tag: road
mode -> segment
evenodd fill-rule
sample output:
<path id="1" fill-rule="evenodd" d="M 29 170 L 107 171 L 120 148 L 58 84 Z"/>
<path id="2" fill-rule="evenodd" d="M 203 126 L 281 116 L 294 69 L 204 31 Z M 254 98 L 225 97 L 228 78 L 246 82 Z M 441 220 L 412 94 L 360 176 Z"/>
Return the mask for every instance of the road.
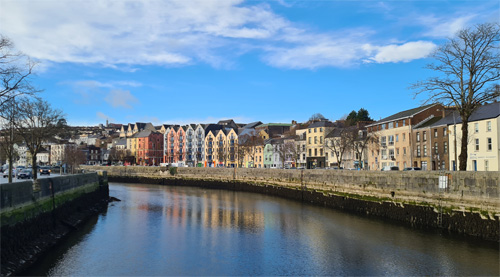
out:
<path id="1" fill-rule="evenodd" d="M 49 175 L 42 175 L 38 174 L 38 178 L 41 179 L 45 178 L 54 177 L 60 176 L 60 174 L 52 173 Z M 3 184 L 8 183 L 8 178 L 2 178 L 2 176 L 0 176 L 0 184 Z M 21 179 L 13 178 L 13 182 L 20 182 L 29 180 L 31 181 L 34 179 Z"/>

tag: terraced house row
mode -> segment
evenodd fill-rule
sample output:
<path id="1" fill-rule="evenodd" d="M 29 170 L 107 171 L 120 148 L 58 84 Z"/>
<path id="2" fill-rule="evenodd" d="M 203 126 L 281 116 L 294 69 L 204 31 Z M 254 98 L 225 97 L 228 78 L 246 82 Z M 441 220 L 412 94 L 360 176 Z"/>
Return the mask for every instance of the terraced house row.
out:
<path id="1" fill-rule="evenodd" d="M 303 123 L 271 123 L 265 124 L 259 121 L 247 124 L 236 123 L 232 120 L 225 120 L 212 124 L 166 125 L 154 126 L 150 123 L 139 123 L 123 125 L 119 133 L 135 163 L 143 165 L 158 165 L 165 163 L 180 166 L 217 167 L 295 168 L 342 168 L 380 170 L 385 167 L 397 167 L 401 169 L 409 167 L 418 167 L 424 170 L 455 170 L 458 166 L 457 159 L 460 149 L 461 120 L 453 108 L 436 104 L 432 104 L 396 113 L 378 121 L 349 123 L 344 120 L 331 121 L 324 119 L 313 120 Z M 496 102 L 482 106 L 471 116 L 469 124 L 470 137 L 468 170 L 482 170 L 486 171 L 499 170 L 499 160 L 500 104 Z"/>

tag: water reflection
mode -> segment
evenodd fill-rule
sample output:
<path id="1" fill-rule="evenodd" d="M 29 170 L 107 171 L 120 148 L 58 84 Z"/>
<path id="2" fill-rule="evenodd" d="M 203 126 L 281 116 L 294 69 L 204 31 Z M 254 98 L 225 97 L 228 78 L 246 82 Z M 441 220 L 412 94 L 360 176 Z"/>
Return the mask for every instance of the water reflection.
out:
<path id="1" fill-rule="evenodd" d="M 106 214 L 100 216 L 94 227 L 80 240 L 69 246 L 63 254 L 55 255 L 50 271 L 42 269 L 36 274 L 65 275 L 499 275 L 499 258 L 498 245 L 466 241 L 430 232 L 412 230 L 408 228 L 342 213 L 332 210 L 277 198 L 255 194 L 194 188 L 112 184 L 110 194 L 124 201 L 113 203 Z"/>

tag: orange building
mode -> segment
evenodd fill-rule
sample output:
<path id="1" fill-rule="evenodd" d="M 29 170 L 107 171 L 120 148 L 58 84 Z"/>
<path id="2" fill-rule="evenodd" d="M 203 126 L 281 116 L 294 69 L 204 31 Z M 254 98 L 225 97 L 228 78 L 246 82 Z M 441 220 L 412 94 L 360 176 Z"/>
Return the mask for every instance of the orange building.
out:
<path id="1" fill-rule="evenodd" d="M 154 132 L 149 130 L 145 130 L 136 134 L 137 140 L 137 150 L 136 154 L 137 164 L 144 165 L 158 165 L 162 162 L 163 156 L 163 135 L 159 132 Z"/>

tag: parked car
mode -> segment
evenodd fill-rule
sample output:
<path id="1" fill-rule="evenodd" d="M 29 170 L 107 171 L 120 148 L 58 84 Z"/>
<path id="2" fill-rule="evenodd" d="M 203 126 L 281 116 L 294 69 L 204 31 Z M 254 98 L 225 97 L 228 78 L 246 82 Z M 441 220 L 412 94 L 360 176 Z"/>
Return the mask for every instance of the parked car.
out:
<path id="1" fill-rule="evenodd" d="M 417 167 L 406 167 L 408 168 L 404 168 L 403 171 L 418 171 L 422 170 L 421 168 Z"/>
<path id="2" fill-rule="evenodd" d="M 17 175 L 17 179 L 26 179 L 24 178 L 31 179 L 33 177 L 32 174 L 32 170 L 30 169 L 24 169 L 20 171 Z"/>
<path id="3" fill-rule="evenodd" d="M 48 166 L 43 166 L 39 168 L 39 172 L 41 176 L 42 175 L 46 174 L 50 176 L 51 172 L 51 168 Z"/>
<path id="4" fill-rule="evenodd" d="M 397 166 L 385 166 L 380 170 L 383 171 L 399 171 L 399 167 Z"/>
<path id="5" fill-rule="evenodd" d="M 8 168 L 7 170 L 4 170 L 3 174 L 2 172 L 2 177 L 4 178 L 8 178 Z M 12 171 L 12 176 L 15 177 L 16 175 L 16 171 L 14 168 Z"/>

